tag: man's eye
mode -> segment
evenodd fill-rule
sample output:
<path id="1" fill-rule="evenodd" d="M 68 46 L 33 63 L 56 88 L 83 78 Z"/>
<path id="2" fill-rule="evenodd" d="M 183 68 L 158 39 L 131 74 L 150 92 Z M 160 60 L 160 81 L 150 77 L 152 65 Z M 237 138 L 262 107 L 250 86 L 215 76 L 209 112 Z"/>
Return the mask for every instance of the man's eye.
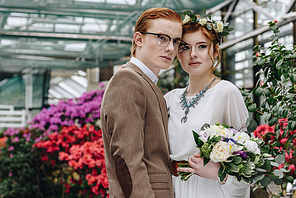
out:
<path id="1" fill-rule="evenodd" d="M 178 44 L 176 45 L 180 44 L 180 40 L 173 40 L 173 44 Z"/>
<path id="2" fill-rule="evenodd" d="M 163 41 L 164 42 L 168 41 L 168 38 L 165 36 L 161 35 L 160 37 L 159 35 L 159 39 Z"/>

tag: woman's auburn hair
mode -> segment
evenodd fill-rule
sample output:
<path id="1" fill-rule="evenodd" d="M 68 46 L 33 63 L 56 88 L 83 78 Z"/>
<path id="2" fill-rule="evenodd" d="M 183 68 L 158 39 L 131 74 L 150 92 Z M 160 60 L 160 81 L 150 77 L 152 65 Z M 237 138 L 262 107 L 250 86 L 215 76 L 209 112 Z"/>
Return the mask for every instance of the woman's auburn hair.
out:
<path id="1" fill-rule="evenodd" d="M 170 9 L 166 8 L 150 8 L 142 13 L 140 17 L 138 19 L 135 25 L 134 35 L 137 32 L 146 32 L 148 28 L 149 29 L 151 25 L 151 21 L 155 19 L 165 19 L 170 20 L 176 22 L 180 22 L 181 25 L 182 21 L 182 20 L 179 14 L 176 12 Z M 131 52 L 132 56 L 135 56 L 135 54 L 137 46 L 135 43 L 134 38 L 132 42 Z"/>
<path id="2" fill-rule="evenodd" d="M 189 22 L 182 25 L 182 38 L 185 34 L 189 33 L 193 33 L 199 31 L 201 31 L 204 36 L 210 41 L 210 46 L 208 50 L 208 53 L 212 60 L 213 60 L 213 56 L 212 58 L 210 54 L 211 45 L 213 45 L 213 47 L 214 53 L 218 53 L 218 57 L 219 57 L 218 61 L 214 67 L 212 69 L 212 73 L 217 67 L 221 60 L 220 51 L 216 49 L 215 45 L 216 46 L 219 45 L 220 41 L 216 31 L 215 31 L 213 27 L 212 30 L 209 30 L 205 27 L 198 23 L 193 23 Z"/>

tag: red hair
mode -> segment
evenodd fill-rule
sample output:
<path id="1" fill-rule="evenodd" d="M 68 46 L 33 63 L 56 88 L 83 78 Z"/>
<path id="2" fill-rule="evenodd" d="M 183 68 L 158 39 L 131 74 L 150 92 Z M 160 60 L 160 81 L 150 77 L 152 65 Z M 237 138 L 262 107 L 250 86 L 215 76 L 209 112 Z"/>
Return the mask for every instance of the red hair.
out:
<path id="1" fill-rule="evenodd" d="M 145 32 L 150 28 L 151 24 L 151 20 L 158 19 L 160 18 L 182 23 L 182 20 L 179 14 L 176 12 L 170 9 L 166 8 L 151 8 L 145 11 L 144 11 L 138 19 L 135 25 L 134 35 L 137 32 Z M 131 53 L 134 57 L 135 55 L 135 53 L 137 45 L 136 45 L 134 40 L 133 40 L 131 49 Z"/>

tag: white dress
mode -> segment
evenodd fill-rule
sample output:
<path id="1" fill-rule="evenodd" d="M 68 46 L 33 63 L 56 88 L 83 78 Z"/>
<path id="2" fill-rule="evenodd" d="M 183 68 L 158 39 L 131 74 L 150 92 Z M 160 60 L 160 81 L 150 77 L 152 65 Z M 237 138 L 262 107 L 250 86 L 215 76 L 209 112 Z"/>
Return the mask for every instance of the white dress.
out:
<path id="1" fill-rule="evenodd" d="M 192 130 L 199 131 L 203 124 L 207 123 L 211 125 L 215 124 L 218 120 L 222 124 L 226 124 L 239 130 L 246 121 L 248 117 L 248 112 L 243 100 L 242 96 L 238 88 L 228 81 L 222 80 L 217 84 L 206 92 L 195 108 L 190 108 L 188 115 L 188 119 L 186 123 L 181 123 L 181 118 L 185 115 L 183 110 L 181 108 L 180 97 L 184 90 L 185 89 L 175 89 L 166 94 L 165 97 L 167 104 L 169 117 L 168 126 L 170 149 L 170 159 L 176 161 L 187 160 L 194 153 L 198 151 L 193 138 Z M 250 196 L 250 185 L 243 182 L 238 182 L 234 177 L 229 176 L 225 185 L 220 185 L 217 180 L 208 179 L 193 175 L 186 181 L 181 181 L 180 177 L 173 176 L 173 184 L 176 198 L 244 198 Z M 193 97 L 186 97 L 187 103 L 192 100 Z"/>

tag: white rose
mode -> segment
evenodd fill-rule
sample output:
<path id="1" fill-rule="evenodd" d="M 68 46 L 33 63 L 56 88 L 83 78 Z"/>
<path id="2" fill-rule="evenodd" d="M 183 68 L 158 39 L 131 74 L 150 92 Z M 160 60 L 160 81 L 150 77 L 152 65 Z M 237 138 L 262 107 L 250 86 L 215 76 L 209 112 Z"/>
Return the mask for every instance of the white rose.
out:
<path id="1" fill-rule="evenodd" d="M 252 152 L 256 154 L 260 154 L 260 150 L 257 143 L 253 141 L 249 140 L 246 140 L 244 144 L 246 148 L 249 152 Z"/>
<path id="2" fill-rule="evenodd" d="M 199 22 L 202 26 L 206 24 L 207 23 L 207 19 L 205 18 L 203 18 L 199 20 Z"/>
<path id="3" fill-rule="evenodd" d="M 185 16 L 183 20 L 183 24 L 184 24 L 190 21 L 191 20 L 190 16 L 186 15 Z"/>
<path id="4" fill-rule="evenodd" d="M 215 30 L 218 32 L 223 32 L 223 22 L 219 21 L 217 23 L 217 28 Z"/>
<path id="5" fill-rule="evenodd" d="M 214 147 L 210 155 L 210 159 L 214 162 L 222 162 L 227 160 L 227 159 L 231 154 L 230 149 L 231 151 L 231 145 L 227 144 L 229 143 L 223 142 L 218 142 Z"/>

